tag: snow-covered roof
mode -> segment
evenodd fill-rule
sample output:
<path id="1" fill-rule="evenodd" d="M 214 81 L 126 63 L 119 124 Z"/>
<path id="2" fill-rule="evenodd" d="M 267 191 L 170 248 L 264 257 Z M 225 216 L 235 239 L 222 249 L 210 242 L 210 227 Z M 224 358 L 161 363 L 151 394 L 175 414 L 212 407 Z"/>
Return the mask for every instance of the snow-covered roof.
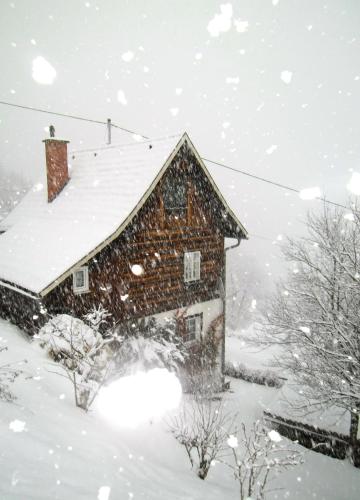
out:
<path id="1" fill-rule="evenodd" d="M 36 184 L 4 221 L 0 222 L 0 231 L 7 230 L 0 237 L 0 282 L 11 283 L 36 294 L 44 295 L 69 275 L 74 266 L 80 265 L 120 234 L 145 201 L 185 140 L 193 147 L 189 137 L 185 135 L 129 144 L 119 147 L 109 147 L 83 152 L 77 152 L 69 155 L 70 181 L 52 203 L 47 202 L 46 182 Z M 203 164 L 204 169 L 229 212 L 246 236 L 246 231 L 227 205 Z"/>

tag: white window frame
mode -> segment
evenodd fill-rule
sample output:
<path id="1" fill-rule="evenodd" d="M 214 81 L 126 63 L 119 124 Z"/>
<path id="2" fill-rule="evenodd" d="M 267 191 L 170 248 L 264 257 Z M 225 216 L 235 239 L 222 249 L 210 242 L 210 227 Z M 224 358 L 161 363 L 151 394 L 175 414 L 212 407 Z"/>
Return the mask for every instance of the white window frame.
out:
<path id="1" fill-rule="evenodd" d="M 202 335 L 203 316 L 202 313 L 198 313 L 200 314 L 189 315 L 188 317 L 185 317 L 185 325 L 184 342 L 187 343 L 198 341 L 201 339 Z M 189 322 L 193 323 L 194 328 L 190 327 L 194 330 L 193 334 L 194 335 L 189 338 Z"/>
<path id="2" fill-rule="evenodd" d="M 201 251 L 195 251 L 191 252 L 184 252 L 184 282 L 191 282 L 200 280 L 201 270 Z"/>
<path id="3" fill-rule="evenodd" d="M 84 266 L 77 269 L 73 272 L 73 290 L 75 294 L 79 294 L 88 292 L 89 290 L 89 284 L 88 267 Z M 83 279 L 84 283 L 82 286 L 77 286 L 76 281 L 76 274 L 80 272 L 83 273 L 84 281 Z"/>

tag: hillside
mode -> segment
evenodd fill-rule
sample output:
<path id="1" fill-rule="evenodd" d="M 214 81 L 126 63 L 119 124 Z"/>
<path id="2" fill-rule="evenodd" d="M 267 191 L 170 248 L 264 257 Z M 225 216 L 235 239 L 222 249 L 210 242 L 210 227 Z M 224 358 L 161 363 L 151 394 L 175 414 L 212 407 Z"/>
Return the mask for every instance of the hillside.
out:
<path id="1" fill-rule="evenodd" d="M 87 414 L 74 406 L 71 386 L 66 379 L 54 373 L 56 369 L 36 343 L 29 343 L 26 337 L 15 327 L 0 320 L 0 346 L 7 346 L 8 350 L 0 353 L 0 366 L 9 361 L 21 366 L 24 373 L 12 386 L 17 398 L 14 403 L 0 401 L 0 496 L 1 500 L 81 499 L 116 500 L 123 499 L 172 500 L 213 500 L 217 499 L 232 500 L 237 499 L 237 485 L 226 467 L 218 463 L 211 471 L 206 481 L 201 481 L 189 467 L 185 452 L 168 431 L 165 421 L 144 424 L 134 429 L 120 428 L 104 420 L 96 408 Z M 360 471 L 343 462 L 304 450 L 305 464 L 278 478 L 274 483 L 274 487 L 283 489 L 271 494 L 268 498 L 315 499 L 357 499 L 360 486 Z M 236 410 L 246 424 L 261 416 L 262 411 L 276 396 L 277 390 L 233 380 L 232 391 L 226 395 L 227 407 Z"/>

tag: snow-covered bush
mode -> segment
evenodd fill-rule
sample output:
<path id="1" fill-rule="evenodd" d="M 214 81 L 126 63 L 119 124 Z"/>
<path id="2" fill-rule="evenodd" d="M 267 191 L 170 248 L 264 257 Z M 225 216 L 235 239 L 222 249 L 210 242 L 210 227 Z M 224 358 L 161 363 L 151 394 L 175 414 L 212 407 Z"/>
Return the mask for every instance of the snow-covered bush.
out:
<path id="1" fill-rule="evenodd" d="M 227 441 L 228 448 L 230 451 L 230 458 L 223 461 L 229 466 L 233 473 L 235 479 L 239 484 L 239 496 L 240 500 L 263 500 L 268 490 L 269 484 L 274 476 L 303 462 L 301 453 L 283 443 L 282 437 L 277 431 L 266 428 L 261 421 L 255 421 L 250 430 L 242 423 L 240 432 L 235 434 L 228 434 Z"/>
<path id="2" fill-rule="evenodd" d="M 97 331 L 101 331 L 105 329 L 108 323 L 109 319 L 112 315 L 104 308 L 101 303 L 98 307 L 94 306 L 90 311 L 83 316 L 84 322 L 90 326 L 93 330 Z"/>
<path id="3" fill-rule="evenodd" d="M 108 377 L 111 367 L 112 354 L 108 346 L 109 341 L 104 339 L 96 329 L 91 328 L 81 320 L 62 313 L 54 317 L 40 329 L 38 336 L 40 343 L 46 350 L 50 357 L 60 363 L 73 385 L 76 405 L 87 410 L 95 398 L 99 389 Z"/>
<path id="4" fill-rule="evenodd" d="M 255 369 L 251 369 L 241 363 L 225 362 L 225 375 L 235 378 L 238 378 L 249 382 L 267 386 L 279 388 L 283 386 L 284 380 L 278 377 L 278 375 L 273 371 L 269 370 Z"/>
<path id="5" fill-rule="evenodd" d="M 155 318 L 148 318 L 129 323 L 118 328 L 116 332 L 118 345 L 115 357 L 117 369 L 122 375 L 126 375 L 134 373 L 138 371 L 145 371 L 155 367 L 166 368 L 171 371 L 178 372 L 184 364 L 188 354 L 181 337 L 177 335 L 176 328 L 175 319 L 168 320 L 164 324 L 157 322 Z"/>
<path id="6" fill-rule="evenodd" d="M 10 386 L 21 373 L 21 370 L 14 368 L 11 363 L 7 363 L 1 364 L 0 362 L 0 400 L 12 401 L 16 398 L 12 391 Z M 0 354 L 8 349 L 7 347 L 0 347 Z"/>

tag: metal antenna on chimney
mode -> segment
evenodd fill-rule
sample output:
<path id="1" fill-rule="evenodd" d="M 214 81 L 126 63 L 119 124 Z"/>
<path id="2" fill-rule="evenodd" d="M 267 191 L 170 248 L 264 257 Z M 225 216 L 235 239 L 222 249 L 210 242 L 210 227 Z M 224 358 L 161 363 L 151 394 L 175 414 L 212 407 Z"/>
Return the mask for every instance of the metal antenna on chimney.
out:
<path id="1" fill-rule="evenodd" d="M 110 145 L 111 143 L 111 120 L 109 117 L 107 120 L 107 144 Z"/>
<path id="2" fill-rule="evenodd" d="M 55 137 L 55 127 L 52 125 L 50 125 L 49 128 L 50 136 L 51 138 Z"/>

